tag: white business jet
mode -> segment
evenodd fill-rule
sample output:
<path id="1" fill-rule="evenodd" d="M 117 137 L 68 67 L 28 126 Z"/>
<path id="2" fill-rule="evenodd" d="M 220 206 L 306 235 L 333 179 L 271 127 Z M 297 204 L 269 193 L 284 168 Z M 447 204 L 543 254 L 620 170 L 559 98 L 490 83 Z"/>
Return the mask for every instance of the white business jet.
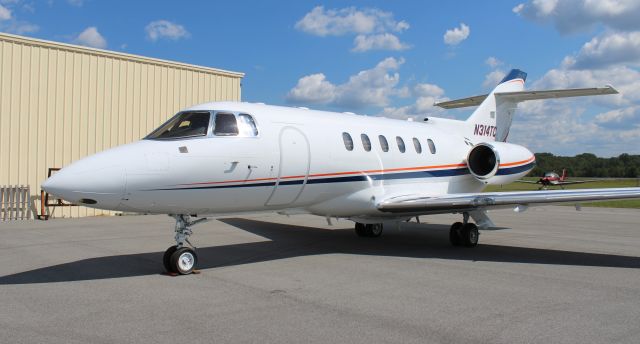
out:
<path id="1" fill-rule="evenodd" d="M 518 102 L 528 100 L 618 93 L 613 87 L 543 91 L 523 91 L 526 73 L 513 69 L 490 94 L 436 104 L 445 108 L 479 106 L 466 121 L 430 117 L 423 122 L 402 121 L 385 118 L 238 102 L 216 102 L 197 105 L 181 111 L 142 140 L 107 150 L 72 163 L 44 182 L 43 190 L 71 202 L 107 210 L 169 215 L 175 218 L 175 244 L 165 252 L 163 262 L 167 272 L 191 274 L 197 262 L 196 252 L 188 239 L 195 224 L 205 220 L 207 215 L 265 211 L 272 211 L 284 214 L 311 214 L 355 221 L 355 233 L 362 237 L 379 237 L 385 225 L 408 220 L 421 214 L 462 213 L 462 221 L 451 225 L 450 240 L 453 245 L 471 247 L 478 244 L 478 230 L 494 226 L 485 212 L 490 209 L 510 207 L 519 212 L 534 204 L 640 197 L 640 188 L 561 190 L 526 192 L 481 192 L 488 184 L 506 184 L 524 177 L 535 165 L 535 156 L 525 147 L 505 142 Z"/>

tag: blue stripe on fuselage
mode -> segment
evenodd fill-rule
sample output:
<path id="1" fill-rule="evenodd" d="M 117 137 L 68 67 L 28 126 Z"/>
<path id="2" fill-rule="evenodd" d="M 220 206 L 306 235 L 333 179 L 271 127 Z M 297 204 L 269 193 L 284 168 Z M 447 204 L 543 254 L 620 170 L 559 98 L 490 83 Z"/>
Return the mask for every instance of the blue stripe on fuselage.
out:
<path id="1" fill-rule="evenodd" d="M 306 184 L 322 184 L 352 182 L 362 182 L 372 180 L 389 180 L 412 179 L 443 177 L 460 176 L 469 174 L 468 168 L 464 168 L 424 171 L 417 171 L 394 173 L 363 174 L 359 175 L 334 177 L 316 178 L 312 177 L 306 181 Z M 263 182 L 259 183 L 254 183 L 227 185 L 218 185 L 198 186 L 175 188 L 162 188 L 143 190 L 144 191 L 188 190 L 207 189 L 241 188 L 250 187 L 254 187 L 275 186 L 277 182 Z M 519 173 L 533 168 L 534 163 L 530 163 L 522 166 L 502 169 L 498 170 L 497 175 L 506 175 Z M 299 179 L 295 180 L 281 180 L 277 185 L 299 185 L 304 183 L 304 179 Z"/>

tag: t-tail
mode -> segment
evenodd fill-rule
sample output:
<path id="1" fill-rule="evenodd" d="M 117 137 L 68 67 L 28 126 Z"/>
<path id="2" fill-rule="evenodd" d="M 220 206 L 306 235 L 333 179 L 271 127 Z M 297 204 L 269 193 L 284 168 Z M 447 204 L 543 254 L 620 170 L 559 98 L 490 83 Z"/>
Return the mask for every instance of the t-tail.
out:
<path id="1" fill-rule="evenodd" d="M 491 92 L 487 94 L 438 103 L 434 105 L 447 109 L 477 106 L 477 108 L 466 121 L 465 131 L 464 135 L 480 142 L 493 141 L 506 141 L 509 135 L 510 128 L 519 102 L 530 100 L 611 94 L 619 93 L 610 85 L 599 88 L 590 88 L 568 89 L 533 91 L 524 91 L 524 84 L 528 74 L 518 69 L 512 69 Z"/>

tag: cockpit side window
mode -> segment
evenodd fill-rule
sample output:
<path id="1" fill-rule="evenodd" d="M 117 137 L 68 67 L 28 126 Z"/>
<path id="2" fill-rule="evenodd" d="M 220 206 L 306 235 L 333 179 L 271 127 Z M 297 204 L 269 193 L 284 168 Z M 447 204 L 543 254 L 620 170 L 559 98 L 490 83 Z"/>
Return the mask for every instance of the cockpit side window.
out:
<path id="1" fill-rule="evenodd" d="M 247 114 L 239 114 L 237 120 L 238 118 L 238 124 L 240 136 L 247 137 L 254 137 L 258 136 L 258 130 L 253 117 Z"/>
<path id="2" fill-rule="evenodd" d="M 171 139 L 197 137 L 202 136 L 206 136 L 209 127 L 210 117 L 210 113 L 206 111 L 191 111 L 179 113 L 145 138 L 149 139 Z"/>
<path id="3" fill-rule="evenodd" d="M 230 113 L 217 113 L 215 117 L 214 135 L 219 136 L 238 136 L 239 133 L 238 126 L 235 115 Z"/>

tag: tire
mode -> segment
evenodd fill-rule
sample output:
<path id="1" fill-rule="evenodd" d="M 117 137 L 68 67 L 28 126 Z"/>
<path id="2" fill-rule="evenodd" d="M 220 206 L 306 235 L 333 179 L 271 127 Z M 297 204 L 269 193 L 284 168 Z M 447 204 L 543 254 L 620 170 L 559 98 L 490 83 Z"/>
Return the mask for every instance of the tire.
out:
<path id="1" fill-rule="evenodd" d="M 182 275 L 186 275 L 192 273 L 197 263 L 197 256 L 194 250 L 186 247 L 181 247 L 183 248 L 178 249 L 171 255 L 170 262 L 171 268 L 177 273 Z"/>
<path id="2" fill-rule="evenodd" d="M 459 246 L 462 244 L 461 231 L 463 224 L 462 222 L 456 222 L 451 226 L 449 234 L 450 243 L 454 246 Z"/>
<path id="3" fill-rule="evenodd" d="M 468 223 L 463 226 L 461 230 L 462 244 L 467 247 L 474 247 L 478 245 L 479 234 L 478 229 L 476 225 L 472 223 Z"/>
<path id="4" fill-rule="evenodd" d="M 173 253 L 177 250 L 177 246 L 173 246 L 169 247 L 164 253 L 163 258 L 163 265 L 165 269 L 168 273 L 175 273 L 178 271 L 174 271 L 171 265 L 171 257 Z"/>
<path id="5" fill-rule="evenodd" d="M 377 223 L 379 224 L 369 224 L 365 226 L 365 227 L 367 231 L 368 237 L 380 237 L 382 233 L 383 229 L 383 224 L 381 223 Z"/>
<path id="6" fill-rule="evenodd" d="M 365 225 L 361 223 L 355 223 L 355 233 L 360 237 L 368 237 Z"/>

